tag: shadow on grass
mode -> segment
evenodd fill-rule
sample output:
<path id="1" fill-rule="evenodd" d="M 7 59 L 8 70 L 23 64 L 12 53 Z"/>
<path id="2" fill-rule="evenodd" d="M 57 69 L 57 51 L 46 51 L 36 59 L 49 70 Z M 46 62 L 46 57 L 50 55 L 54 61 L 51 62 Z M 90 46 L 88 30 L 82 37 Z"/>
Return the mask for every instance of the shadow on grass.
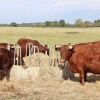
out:
<path id="1" fill-rule="evenodd" d="M 64 33 L 71 34 L 82 34 L 79 32 L 66 32 Z"/>
<path id="2" fill-rule="evenodd" d="M 75 82 L 79 82 L 80 81 L 80 77 L 79 73 L 78 73 L 74 75 L 71 71 L 69 67 L 66 67 L 62 68 L 62 78 L 65 80 L 69 79 Z M 88 80 L 86 81 L 90 83 L 92 82 L 95 83 L 93 82 L 100 81 L 100 75 L 96 74 L 94 74 L 88 73 L 86 79 Z M 61 66 L 60 65 L 60 67 L 61 67 Z"/>
<path id="3" fill-rule="evenodd" d="M 63 73 L 62 78 L 65 80 L 70 79 L 72 81 L 76 82 L 80 82 L 80 76 L 78 76 L 80 75 L 76 76 L 72 74 L 72 75 L 65 74 L 64 70 Z M 86 79 L 88 80 L 86 82 L 92 83 L 91 82 L 95 83 L 96 81 L 100 81 L 100 75 L 94 74 L 90 74 L 92 75 L 87 75 Z"/>

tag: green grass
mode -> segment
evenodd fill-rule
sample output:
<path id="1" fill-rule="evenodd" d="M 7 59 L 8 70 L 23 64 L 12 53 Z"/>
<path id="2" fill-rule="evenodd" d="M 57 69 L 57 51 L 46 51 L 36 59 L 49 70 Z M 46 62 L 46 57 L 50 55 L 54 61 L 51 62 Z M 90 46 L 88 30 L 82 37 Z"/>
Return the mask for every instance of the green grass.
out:
<path id="1" fill-rule="evenodd" d="M 62 44 L 73 43 L 71 44 L 86 42 L 100 40 L 100 28 L 43 28 L 39 27 L 41 28 L 37 27 L 39 28 L 35 27 L 36 28 L 28 27 L 0 27 L 0 42 L 15 43 L 16 43 L 17 40 L 21 38 L 29 38 L 34 40 L 38 40 L 40 43 L 44 44 L 48 44 L 50 46 L 54 46 L 56 44 Z"/>

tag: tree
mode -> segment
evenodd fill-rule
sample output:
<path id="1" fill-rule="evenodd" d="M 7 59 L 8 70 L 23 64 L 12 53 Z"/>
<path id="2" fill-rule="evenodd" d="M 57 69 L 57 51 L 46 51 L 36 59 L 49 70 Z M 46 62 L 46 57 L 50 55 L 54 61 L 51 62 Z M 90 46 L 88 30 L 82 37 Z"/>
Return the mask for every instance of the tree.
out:
<path id="1" fill-rule="evenodd" d="M 17 27 L 18 26 L 17 23 L 13 22 L 9 24 L 11 25 L 9 26 Z"/>
<path id="2" fill-rule="evenodd" d="M 46 27 L 48 27 L 50 24 L 50 22 L 48 21 L 45 22 Z"/>
<path id="3" fill-rule="evenodd" d="M 54 21 L 54 26 L 57 27 L 59 23 L 57 22 L 59 21 Z"/>
<path id="4" fill-rule="evenodd" d="M 59 26 L 61 27 L 65 27 L 65 21 L 63 20 L 59 20 Z"/>
<path id="5" fill-rule="evenodd" d="M 93 23 L 89 21 L 84 21 L 84 26 L 87 27 L 92 27 L 93 25 Z"/>
<path id="6" fill-rule="evenodd" d="M 75 24 L 75 26 L 80 27 L 84 26 L 83 25 L 83 23 L 82 19 L 76 19 Z"/>
<path id="7" fill-rule="evenodd" d="M 100 20 L 95 20 L 94 22 L 94 26 L 99 27 L 100 27 Z"/>

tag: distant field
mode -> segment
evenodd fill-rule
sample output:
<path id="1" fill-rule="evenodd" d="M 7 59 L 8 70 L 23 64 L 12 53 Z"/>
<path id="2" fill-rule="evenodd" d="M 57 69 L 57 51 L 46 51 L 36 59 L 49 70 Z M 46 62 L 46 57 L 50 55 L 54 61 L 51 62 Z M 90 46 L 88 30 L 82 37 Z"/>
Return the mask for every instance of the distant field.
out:
<path id="1" fill-rule="evenodd" d="M 86 42 L 91 41 L 100 40 L 100 28 L 43 28 L 39 27 L 41 28 L 37 27 L 39 28 L 35 27 L 36 28 L 30 27 L 0 27 L 0 42 L 16 43 L 17 40 L 21 38 L 29 38 L 31 39 L 40 41 L 43 44 L 48 44 L 50 46 L 54 46 L 56 44 L 61 44 L 74 43 L 72 44 L 77 43 Z"/>

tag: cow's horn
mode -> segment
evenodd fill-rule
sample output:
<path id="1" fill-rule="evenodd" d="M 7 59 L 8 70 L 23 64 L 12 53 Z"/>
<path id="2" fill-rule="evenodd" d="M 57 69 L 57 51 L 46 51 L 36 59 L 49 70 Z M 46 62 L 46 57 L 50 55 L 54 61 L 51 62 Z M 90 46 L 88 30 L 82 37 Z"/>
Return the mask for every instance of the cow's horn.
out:
<path id="1" fill-rule="evenodd" d="M 7 50 L 11 51 L 10 50 L 10 44 L 7 45 Z"/>
<path id="2" fill-rule="evenodd" d="M 70 48 L 68 49 L 73 49 L 73 46 L 71 45 L 67 46 Z"/>

